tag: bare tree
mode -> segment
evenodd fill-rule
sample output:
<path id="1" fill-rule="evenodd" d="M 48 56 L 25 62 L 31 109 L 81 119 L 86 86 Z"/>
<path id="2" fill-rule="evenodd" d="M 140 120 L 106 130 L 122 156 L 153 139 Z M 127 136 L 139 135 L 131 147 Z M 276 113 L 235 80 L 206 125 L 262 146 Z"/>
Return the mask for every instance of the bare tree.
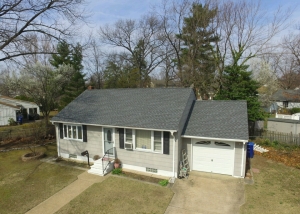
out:
<path id="1" fill-rule="evenodd" d="M 222 80 L 222 72 L 224 71 L 225 65 L 232 62 L 233 56 L 237 53 L 239 57 L 239 64 L 244 65 L 249 59 L 263 55 L 269 50 L 265 49 L 270 46 L 271 40 L 289 26 L 288 21 L 292 13 L 290 9 L 283 11 L 279 8 L 271 15 L 262 9 L 259 1 L 256 2 L 243 0 L 237 1 L 225 1 L 218 5 L 218 12 L 215 29 L 218 36 L 219 36 L 220 40 L 216 45 L 218 53 L 215 58 L 218 66 L 218 80 L 220 84 Z"/>
<path id="2" fill-rule="evenodd" d="M 181 46 L 182 41 L 175 36 L 182 34 L 182 27 L 184 19 L 188 14 L 191 6 L 192 6 L 193 1 L 187 0 L 182 1 L 174 0 L 163 0 L 162 4 L 160 8 L 155 8 L 155 12 L 162 21 L 163 35 L 166 39 L 166 42 L 168 47 L 168 55 L 163 59 L 165 60 L 164 65 L 170 65 L 170 60 L 174 60 L 176 63 L 176 77 L 181 83 L 183 86 L 183 64 L 181 60 Z M 166 77 L 169 73 L 165 73 Z M 168 58 L 172 56 L 173 59 Z M 164 70 L 167 72 L 169 70 Z"/>
<path id="3" fill-rule="evenodd" d="M 164 42 L 164 38 L 161 34 L 161 23 L 159 19 L 155 16 L 150 14 L 143 17 L 138 21 L 129 19 L 127 20 L 120 20 L 116 22 L 113 26 L 107 25 L 100 27 L 99 34 L 101 37 L 103 43 L 117 48 L 128 53 L 130 57 L 126 60 L 129 61 L 139 70 L 141 80 L 140 81 L 140 87 L 143 87 L 143 81 L 149 78 L 149 74 L 162 62 L 163 55 L 160 49 Z"/>
<path id="4" fill-rule="evenodd" d="M 70 36 L 74 34 L 77 21 L 82 21 L 85 19 L 84 15 L 84 11 L 82 7 L 85 1 L 83 0 L 3 0 L 0 4 L 0 17 L 1 21 L 0 32 L 0 61 L 6 61 L 8 60 L 17 61 L 16 57 L 32 54 L 47 54 L 52 53 L 52 51 L 38 48 L 40 47 L 35 47 L 31 49 L 27 46 L 31 39 L 33 34 L 38 35 L 37 38 L 41 38 L 41 34 L 49 38 L 60 41 L 62 39 Z"/>
<path id="5" fill-rule="evenodd" d="M 88 70 L 89 76 L 89 84 L 93 85 L 95 88 L 99 89 L 103 88 L 104 84 L 104 80 L 103 73 L 105 68 L 104 61 L 105 57 L 104 53 L 101 52 L 100 48 L 95 39 L 92 39 L 90 42 L 90 46 L 88 50 L 88 56 L 86 62 L 86 69 Z"/>

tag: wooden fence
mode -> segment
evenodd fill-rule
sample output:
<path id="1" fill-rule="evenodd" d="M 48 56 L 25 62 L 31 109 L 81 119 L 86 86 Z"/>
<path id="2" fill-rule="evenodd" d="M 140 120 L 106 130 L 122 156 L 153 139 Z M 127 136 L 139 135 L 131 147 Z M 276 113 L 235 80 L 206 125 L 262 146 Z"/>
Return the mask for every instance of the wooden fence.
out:
<path id="1" fill-rule="evenodd" d="M 250 138 L 252 138 L 259 137 L 264 139 L 268 139 L 271 141 L 277 141 L 281 143 L 285 143 L 293 145 L 297 145 L 300 146 L 300 134 L 285 133 L 270 131 L 260 129 L 262 130 L 254 130 L 253 136 L 250 136 Z"/>

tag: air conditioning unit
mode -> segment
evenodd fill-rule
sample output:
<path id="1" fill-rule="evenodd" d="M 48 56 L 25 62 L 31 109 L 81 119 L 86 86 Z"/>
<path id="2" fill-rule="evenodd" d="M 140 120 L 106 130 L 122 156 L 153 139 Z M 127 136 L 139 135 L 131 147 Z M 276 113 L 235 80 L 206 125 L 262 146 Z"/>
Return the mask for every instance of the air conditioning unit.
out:
<path id="1" fill-rule="evenodd" d="M 131 142 L 129 143 L 130 142 L 125 142 L 125 149 L 131 149 L 132 151 L 133 147 L 133 144 Z"/>

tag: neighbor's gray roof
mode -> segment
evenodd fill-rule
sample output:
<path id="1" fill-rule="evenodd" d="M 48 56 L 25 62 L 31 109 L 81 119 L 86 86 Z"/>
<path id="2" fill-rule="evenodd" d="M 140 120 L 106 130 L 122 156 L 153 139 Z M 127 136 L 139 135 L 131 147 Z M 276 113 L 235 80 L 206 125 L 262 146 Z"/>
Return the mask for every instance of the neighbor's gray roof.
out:
<path id="1" fill-rule="evenodd" d="M 248 126 L 247 109 L 247 105 L 246 101 L 195 101 L 194 106 L 192 110 L 184 131 L 183 130 L 183 135 L 189 136 L 193 136 L 213 138 L 234 139 L 244 140 L 248 140 Z"/>
<path id="2" fill-rule="evenodd" d="M 285 90 L 281 89 L 277 91 L 272 95 L 272 100 L 277 101 L 285 101 L 300 102 L 300 90 Z"/>
<path id="3" fill-rule="evenodd" d="M 179 123 L 190 96 L 194 96 L 192 89 L 188 88 L 141 88 L 137 89 L 112 89 L 90 90 L 85 91 L 55 116 L 52 119 L 53 122 L 65 122 L 74 123 L 107 125 L 125 127 L 134 127 L 169 130 L 178 130 Z"/>

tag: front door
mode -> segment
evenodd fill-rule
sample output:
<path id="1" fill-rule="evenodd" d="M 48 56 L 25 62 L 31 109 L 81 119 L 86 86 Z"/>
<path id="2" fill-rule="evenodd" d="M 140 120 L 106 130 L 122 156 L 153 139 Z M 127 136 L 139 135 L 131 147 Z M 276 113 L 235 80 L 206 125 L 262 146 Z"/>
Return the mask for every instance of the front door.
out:
<path id="1" fill-rule="evenodd" d="M 114 153 L 113 148 L 112 150 L 114 144 L 113 139 L 113 129 L 111 128 L 104 128 L 104 154 L 107 150 L 109 153 L 109 154 L 113 155 L 113 151 Z"/>

